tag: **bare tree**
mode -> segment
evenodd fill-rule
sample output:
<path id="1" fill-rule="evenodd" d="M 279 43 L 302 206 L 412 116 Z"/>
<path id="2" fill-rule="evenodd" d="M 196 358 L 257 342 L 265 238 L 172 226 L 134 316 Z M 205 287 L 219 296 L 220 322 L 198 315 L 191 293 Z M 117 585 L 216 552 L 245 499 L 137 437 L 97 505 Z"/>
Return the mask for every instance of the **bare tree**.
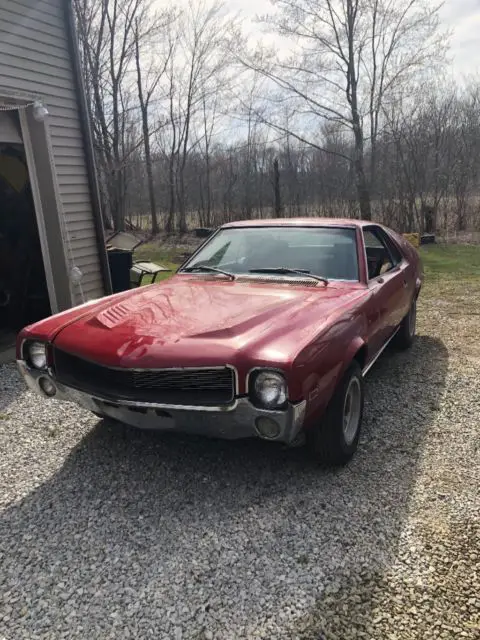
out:
<path id="1" fill-rule="evenodd" d="M 155 27 L 149 29 L 147 37 L 142 36 L 144 25 L 140 24 L 139 18 L 135 19 L 134 37 L 135 47 L 135 60 L 139 106 L 141 114 L 142 130 L 150 208 L 152 232 L 155 236 L 159 231 L 155 194 L 150 135 L 150 104 L 166 72 L 173 53 L 173 46 L 170 42 L 167 47 L 155 45 L 159 39 L 166 39 L 164 29 L 175 21 L 176 16 L 172 13 L 166 12 L 154 17 Z M 154 50 L 156 55 L 150 57 L 147 71 L 142 70 L 142 63 L 147 56 L 142 54 L 142 42 L 146 45 L 150 51 Z M 163 52 L 159 62 L 158 58 L 158 52 L 159 48 Z"/>
<path id="2" fill-rule="evenodd" d="M 274 204 L 275 216 L 280 217 L 282 213 L 281 195 L 280 182 L 280 176 L 279 163 L 278 158 L 275 158 L 273 165 L 273 177 L 274 199 Z"/>
<path id="3" fill-rule="evenodd" d="M 178 211 L 178 229 L 183 233 L 187 228 L 187 210 L 189 194 L 186 181 L 186 171 L 189 155 L 207 135 L 211 141 L 212 132 L 205 128 L 205 115 L 204 106 L 209 105 L 212 109 L 215 104 L 215 97 L 221 89 L 225 90 L 226 78 L 224 72 L 229 63 L 224 54 L 225 49 L 224 42 L 233 20 L 225 13 L 223 4 L 219 1 L 209 5 L 205 0 L 201 0 L 194 4 L 192 0 L 168 36 L 173 44 L 172 64 L 167 68 L 168 84 L 168 96 L 171 132 L 171 157 L 169 170 L 171 177 L 169 215 L 167 219 L 167 228 L 172 228 L 174 212 Z"/>
<path id="4" fill-rule="evenodd" d="M 449 173 L 451 180 L 456 208 L 456 230 L 461 232 L 466 230 L 468 225 L 467 218 L 468 203 L 475 200 L 475 192 L 478 188 L 478 180 L 480 173 L 480 86 L 469 87 L 465 96 L 460 97 L 455 112 L 455 122 L 456 126 L 449 139 L 454 151 L 450 154 Z"/>
<path id="5" fill-rule="evenodd" d="M 107 177 L 112 152 L 111 137 L 105 103 L 107 69 L 106 58 L 106 32 L 108 27 L 106 21 L 106 13 L 104 3 L 97 3 L 90 0 L 74 0 L 74 8 L 80 44 L 80 51 L 85 84 L 89 101 L 90 118 L 93 128 L 93 134 L 98 165 L 100 170 L 99 181 L 103 206 L 104 219 L 107 227 L 111 227 L 111 220 L 109 203 L 109 185 Z"/>
<path id="6" fill-rule="evenodd" d="M 74 4 L 86 83 L 89 93 L 96 146 L 104 176 L 103 181 L 108 193 L 107 203 L 116 229 L 123 229 L 125 217 L 125 152 L 130 153 L 132 149 L 132 124 L 137 106 L 132 105 L 130 97 L 131 89 L 130 74 L 137 50 L 145 39 L 149 39 L 159 28 L 158 16 L 152 9 L 150 0 L 74 0 Z M 125 147 L 125 132 L 129 127 L 129 144 Z"/>
<path id="7" fill-rule="evenodd" d="M 274 14 L 263 18 L 264 23 L 293 44 L 295 53 L 285 60 L 273 55 L 240 56 L 241 61 L 249 68 L 261 73 L 277 87 L 276 100 L 289 103 L 295 116 L 288 133 L 300 141 L 320 150 L 328 151 L 317 137 L 321 125 L 326 121 L 337 123 L 350 132 L 354 142 L 350 159 L 354 168 L 360 215 L 367 220 L 371 218 L 371 184 L 375 169 L 376 145 L 383 105 L 415 72 L 419 72 L 427 63 L 441 59 L 440 42 L 445 38 L 439 31 L 439 5 L 433 5 L 426 0 L 286 0 L 272 0 L 278 11 Z M 280 131 L 286 131 L 276 118 L 270 115 L 263 120 Z M 371 164 L 369 177 L 365 161 L 366 145 L 371 148 Z M 365 129 L 366 119 L 371 125 Z"/>
<path id="8" fill-rule="evenodd" d="M 197 215 L 200 225 L 208 226 L 243 217 L 278 215 L 359 215 L 385 221 L 400 230 L 427 229 L 430 217 L 443 233 L 480 227 L 478 196 L 480 185 L 480 93 L 478 79 L 464 89 L 452 81 L 432 81 L 431 68 L 443 64 L 437 8 L 422 0 L 274 0 L 279 13 L 263 22 L 294 45 L 291 57 L 279 58 L 267 51 L 235 56 L 241 65 L 232 64 L 234 50 L 225 35 L 234 21 L 215 0 L 193 0 L 173 22 L 149 0 L 74 0 L 85 81 L 87 87 L 104 209 L 119 230 L 132 221 L 144 228 L 186 231 Z M 242 43 L 235 29 L 235 44 Z"/>
<path id="9" fill-rule="evenodd" d="M 211 165 L 211 153 L 212 141 L 218 117 L 218 106 L 220 98 L 220 91 L 216 91 L 210 100 L 204 95 L 202 101 L 202 120 L 203 154 L 205 169 L 205 182 L 204 186 L 205 192 L 205 197 L 202 220 L 200 222 L 202 226 L 211 226 L 212 222 L 212 214 L 213 200 L 212 196 Z"/>

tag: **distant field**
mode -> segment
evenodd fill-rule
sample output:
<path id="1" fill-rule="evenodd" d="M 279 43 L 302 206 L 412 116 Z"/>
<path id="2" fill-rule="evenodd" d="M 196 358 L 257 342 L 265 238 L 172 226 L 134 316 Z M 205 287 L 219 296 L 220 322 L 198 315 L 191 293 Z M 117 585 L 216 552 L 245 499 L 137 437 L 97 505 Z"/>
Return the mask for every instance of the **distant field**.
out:
<path id="1" fill-rule="evenodd" d="M 472 279 L 480 278 L 480 246 L 470 245 L 428 245 L 421 248 L 420 252 L 424 266 L 426 278 L 447 278 Z"/>
<path id="2" fill-rule="evenodd" d="M 440 244 L 438 245 L 427 245 L 420 248 L 420 254 L 423 262 L 427 283 L 430 279 L 435 282 L 439 280 L 473 280 L 480 279 L 480 246 L 474 245 L 453 244 L 449 245 Z M 181 256 L 185 253 L 193 251 L 200 241 L 194 238 L 188 237 L 175 246 L 167 242 L 147 244 L 140 247 L 135 253 L 135 260 L 147 259 L 175 271 L 183 260 Z M 171 273 L 167 273 L 157 277 L 157 281 L 170 277 Z"/>
<path id="3" fill-rule="evenodd" d="M 476 194 L 468 198 L 465 220 L 467 232 L 458 234 L 456 230 L 458 205 L 455 198 L 443 197 L 438 206 L 436 221 L 437 235 L 453 240 L 457 235 L 476 235 L 478 240 L 480 230 L 478 223 L 480 208 L 480 195 Z M 302 203 L 299 209 L 296 203 L 284 202 L 286 217 L 305 216 L 336 217 L 351 217 L 354 213 L 351 200 L 340 200 L 326 204 L 319 203 L 315 205 Z M 403 219 L 399 211 L 400 203 L 392 201 L 388 202 L 373 199 L 372 204 L 372 216 L 374 220 L 396 228 L 398 221 Z M 239 208 L 235 210 L 233 219 L 242 219 L 248 217 L 265 219 L 275 217 L 275 213 L 272 207 L 264 206 L 260 209 L 254 208 L 249 216 Z M 140 230 L 147 231 L 151 230 L 151 216 L 147 214 L 138 212 L 131 212 L 127 219 Z M 192 230 L 201 225 L 197 211 L 191 210 L 186 212 L 186 221 L 188 229 Z M 231 220 L 225 218 L 223 210 L 213 210 L 213 225 L 220 225 Z M 159 227 L 164 229 L 166 221 L 166 212 L 161 212 L 158 217 Z M 415 204 L 417 212 L 421 212 L 422 200 L 417 197 Z M 434 199 L 434 194 L 425 194 L 424 198 L 427 202 Z M 385 215 L 386 210 L 390 211 L 390 215 Z M 414 225 L 418 224 L 417 218 Z"/>

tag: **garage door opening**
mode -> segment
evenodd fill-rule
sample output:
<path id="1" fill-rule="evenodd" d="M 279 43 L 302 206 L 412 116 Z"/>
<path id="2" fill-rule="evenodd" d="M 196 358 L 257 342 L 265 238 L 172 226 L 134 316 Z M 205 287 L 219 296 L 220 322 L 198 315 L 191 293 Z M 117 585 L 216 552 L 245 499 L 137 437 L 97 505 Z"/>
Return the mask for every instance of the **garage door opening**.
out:
<path id="1" fill-rule="evenodd" d="M 0 112 L 0 350 L 14 344 L 16 333 L 24 326 L 49 316 L 51 312 L 41 245 L 26 158 L 24 149 L 19 133 L 18 116 L 16 112 Z"/>

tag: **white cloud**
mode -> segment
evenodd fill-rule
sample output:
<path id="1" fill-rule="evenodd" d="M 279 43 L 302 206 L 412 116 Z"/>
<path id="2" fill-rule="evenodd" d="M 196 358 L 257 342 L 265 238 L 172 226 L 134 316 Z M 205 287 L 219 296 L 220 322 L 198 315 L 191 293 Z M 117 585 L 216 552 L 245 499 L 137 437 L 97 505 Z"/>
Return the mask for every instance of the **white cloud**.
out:
<path id="1" fill-rule="evenodd" d="M 441 14 L 443 23 L 454 31 L 451 41 L 451 53 L 453 60 L 454 72 L 461 75 L 477 73 L 480 69 L 480 58 L 479 53 L 480 35 L 480 0 L 447 0 Z"/>
<path id="2" fill-rule="evenodd" d="M 446 0 L 445 4 L 441 11 L 442 24 L 454 30 L 451 41 L 452 72 L 456 75 L 472 74 L 480 71 L 480 0 Z M 246 19 L 253 21 L 257 15 L 272 11 L 272 3 L 268 0 L 228 0 L 228 7 L 235 11 L 240 11 Z M 255 32 L 260 27 L 252 25 Z"/>
<path id="3" fill-rule="evenodd" d="M 452 71 L 454 75 L 459 76 L 470 74 L 480 73 L 480 0 L 446 0 L 441 12 L 441 17 L 443 25 L 454 30 L 451 40 Z M 239 12 L 244 19 L 244 28 L 246 32 L 255 34 L 258 38 L 262 26 L 255 24 L 255 17 L 275 10 L 270 0 L 226 0 L 225 7 L 233 13 Z M 171 0 L 155 0 L 157 6 L 171 6 Z M 177 0 L 177 5 L 182 5 L 189 0 Z M 438 0 L 428 0 L 433 3 Z M 261 40 L 266 38 L 260 35 Z"/>

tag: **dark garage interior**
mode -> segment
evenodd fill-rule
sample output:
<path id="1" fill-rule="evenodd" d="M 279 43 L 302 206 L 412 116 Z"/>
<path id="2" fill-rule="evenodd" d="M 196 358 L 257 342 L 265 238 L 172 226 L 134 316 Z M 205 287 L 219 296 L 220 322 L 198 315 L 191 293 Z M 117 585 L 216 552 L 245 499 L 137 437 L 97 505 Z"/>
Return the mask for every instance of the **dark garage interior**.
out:
<path id="1" fill-rule="evenodd" d="M 51 313 L 42 253 L 31 188 L 23 145 L 4 142 L 0 139 L 0 350 L 7 348 L 14 343 L 16 333 L 24 326 L 48 316 Z"/>

